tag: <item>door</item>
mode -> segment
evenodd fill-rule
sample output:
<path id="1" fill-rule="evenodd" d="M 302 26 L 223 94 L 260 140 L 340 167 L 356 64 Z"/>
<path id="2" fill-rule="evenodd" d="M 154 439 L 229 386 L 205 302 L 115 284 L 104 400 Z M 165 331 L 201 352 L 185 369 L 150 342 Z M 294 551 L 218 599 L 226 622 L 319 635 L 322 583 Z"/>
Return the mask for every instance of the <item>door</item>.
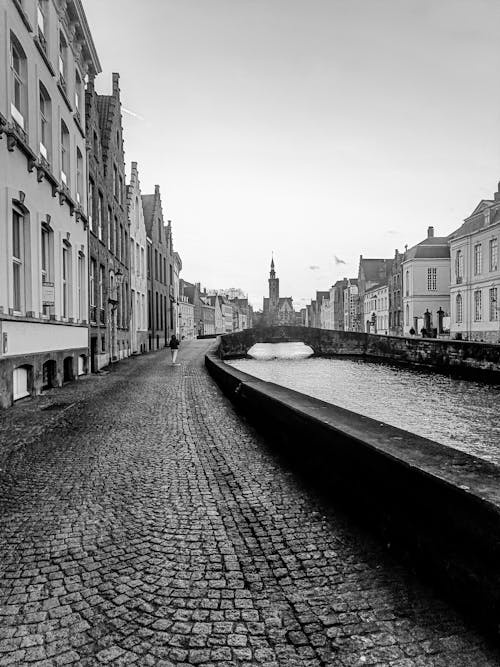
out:
<path id="1" fill-rule="evenodd" d="M 27 368 L 23 367 L 19 367 L 14 370 L 13 375 L 13 397 L 14 401 L 29 395 L 28 386 L 28 372 Z"/>
<path id="2" fill-rule="evenodd" d="M 97 337 L 92 335 L 90 342 L 91 372 L 93 373 L 97 372 L 98 368 L 97 361 Z"/>

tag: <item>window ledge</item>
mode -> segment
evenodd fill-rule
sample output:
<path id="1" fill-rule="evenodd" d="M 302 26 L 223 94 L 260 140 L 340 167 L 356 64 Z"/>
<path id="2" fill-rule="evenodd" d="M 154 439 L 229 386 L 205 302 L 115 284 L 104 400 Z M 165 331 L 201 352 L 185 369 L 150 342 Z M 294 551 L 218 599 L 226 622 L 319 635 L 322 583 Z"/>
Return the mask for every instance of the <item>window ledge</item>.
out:
<path id="1" fill-rule="evenodd" d="M 10 313 L 8 314 L 0 312 L 0 321 L 18 321 L 22 320 L 24 322 L 36 323 L 50 325 L 59 325 L 78 327 L 83 327 L 87 328 L 86 322 L 77 322 L 71 323 L 67 321 L 58 320 L 41 316 L 39 317 L 29 317 L 21 313 L 17 314 Z"/>
<path id="2" fill-rule="evenodd" d="M 85 139 L 85 133 L 81 120 L 81 116 L 79 112 L 75 111 L 73 115 L 73 118 L 76 125 L 83 139 Z"/>
<path id="3" fill-rule="evenodd" d="M 26 13 L 23 8 L 21 3 L 20 0 L 13 0 L 14 4 L 15 5 L 22 20 L 25 26 L 30 33 L 33 32 L 33 29 Z"/>
<path id="4" fill-rule="evenodd" d="M 69 111 L 73 114 L 73 109 L 72 107 L 66 91 L 65 88 L 60 79 L 59 79 L 57 83 L 57 86 L 66 105 Z"/>
<path id="5" fill-rule="evenodd" d="M 42 43 L 38 36 L 34 36 L 33 39 L 36 46 L 50 73 L 54 78 L 55 74 L 55 71 L 48 57 L 48 55 L 42 44 Z"/>

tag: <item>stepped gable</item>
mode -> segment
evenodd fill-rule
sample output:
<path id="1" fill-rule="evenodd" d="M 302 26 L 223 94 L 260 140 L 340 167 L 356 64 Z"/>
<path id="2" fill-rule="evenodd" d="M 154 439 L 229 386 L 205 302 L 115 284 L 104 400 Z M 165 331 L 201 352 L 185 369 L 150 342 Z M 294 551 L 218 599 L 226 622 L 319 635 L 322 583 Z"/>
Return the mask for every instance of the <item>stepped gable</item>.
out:
<path id="1" fill-rule="evenodd" d="M 112 78 L 112 95 L 97 95 L 97 103 L 103 160 L 106 162 L 109 149 L 111 145 L 113 129 L 115 125 L 120 127 L 120 136 L 122 136 L 121 107 L 119 81 L 119 73 L 113 73 Z M 123 145 L 117 147 L 123 149 Z"/>
<path id="2" fill-rule="evenodd" d="M 154 221 L 159 217 L 163 224 L 163 215 L 161 198 L 159 185 L 155 185 L 155 190 L 154 194 L 142 195 L 143 210 L 146 228 L 149 235 L 152 233 Z"/>
<path id="3" fill-rule="evenodd" d="M 138 172 L 137 162 L 133 161 L 131 164 L 131 171 L 130 182 L 126 185 L 127 199 L 127 211 L 130 213 L 134 192 L 140 192 L 140 182 Z"/>

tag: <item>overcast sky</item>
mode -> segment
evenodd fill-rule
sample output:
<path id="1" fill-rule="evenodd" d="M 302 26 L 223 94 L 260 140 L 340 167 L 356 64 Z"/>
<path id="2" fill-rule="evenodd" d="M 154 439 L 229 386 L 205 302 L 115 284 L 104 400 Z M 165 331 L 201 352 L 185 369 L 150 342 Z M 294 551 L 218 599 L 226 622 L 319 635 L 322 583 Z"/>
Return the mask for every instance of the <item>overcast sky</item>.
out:
<path id="1" fill-rule="evenodd" d="M 293 296 L 295 307 L 302 307 L 318 289 L 325 290 L 340 277 L 356 277 L 360 253 L 368 257 L 387 257 L 423 239 L 430 224 L 443 236 L 457 228 L 481 198 L 490 198 L 500 177 L 499 0 L 139 0 L 83 0 L 103 70 L 96 83 L 99 92 L 110 92 L 112 71 L 120 72 L 123 106 L 135 115 L 124 113 L 124 137 L 127 162 L 137 161 L 143 193 L 152 192 L 155 184 L 160 184 L 166 217 L 173 220 L 174 244 L 183 259 L 183 278 L 211 287 L 241 287 L 258 308 L 265 294 L 272 250 L 283 296 Z M 347 263 L 336 265 L 334 255 Z"/>

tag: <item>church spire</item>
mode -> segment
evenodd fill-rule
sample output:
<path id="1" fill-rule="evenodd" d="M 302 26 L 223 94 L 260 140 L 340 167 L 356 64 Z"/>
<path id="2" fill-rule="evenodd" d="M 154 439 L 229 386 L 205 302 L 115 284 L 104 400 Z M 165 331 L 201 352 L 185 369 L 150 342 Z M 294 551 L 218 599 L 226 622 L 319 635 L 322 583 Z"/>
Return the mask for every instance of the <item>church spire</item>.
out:
<path id="1" fill-rule="evenodd" d="M 274 279 L 275 277 L 275 268 L 273 254 L 272 256 L 271 263 L 270 278 Z"/>

